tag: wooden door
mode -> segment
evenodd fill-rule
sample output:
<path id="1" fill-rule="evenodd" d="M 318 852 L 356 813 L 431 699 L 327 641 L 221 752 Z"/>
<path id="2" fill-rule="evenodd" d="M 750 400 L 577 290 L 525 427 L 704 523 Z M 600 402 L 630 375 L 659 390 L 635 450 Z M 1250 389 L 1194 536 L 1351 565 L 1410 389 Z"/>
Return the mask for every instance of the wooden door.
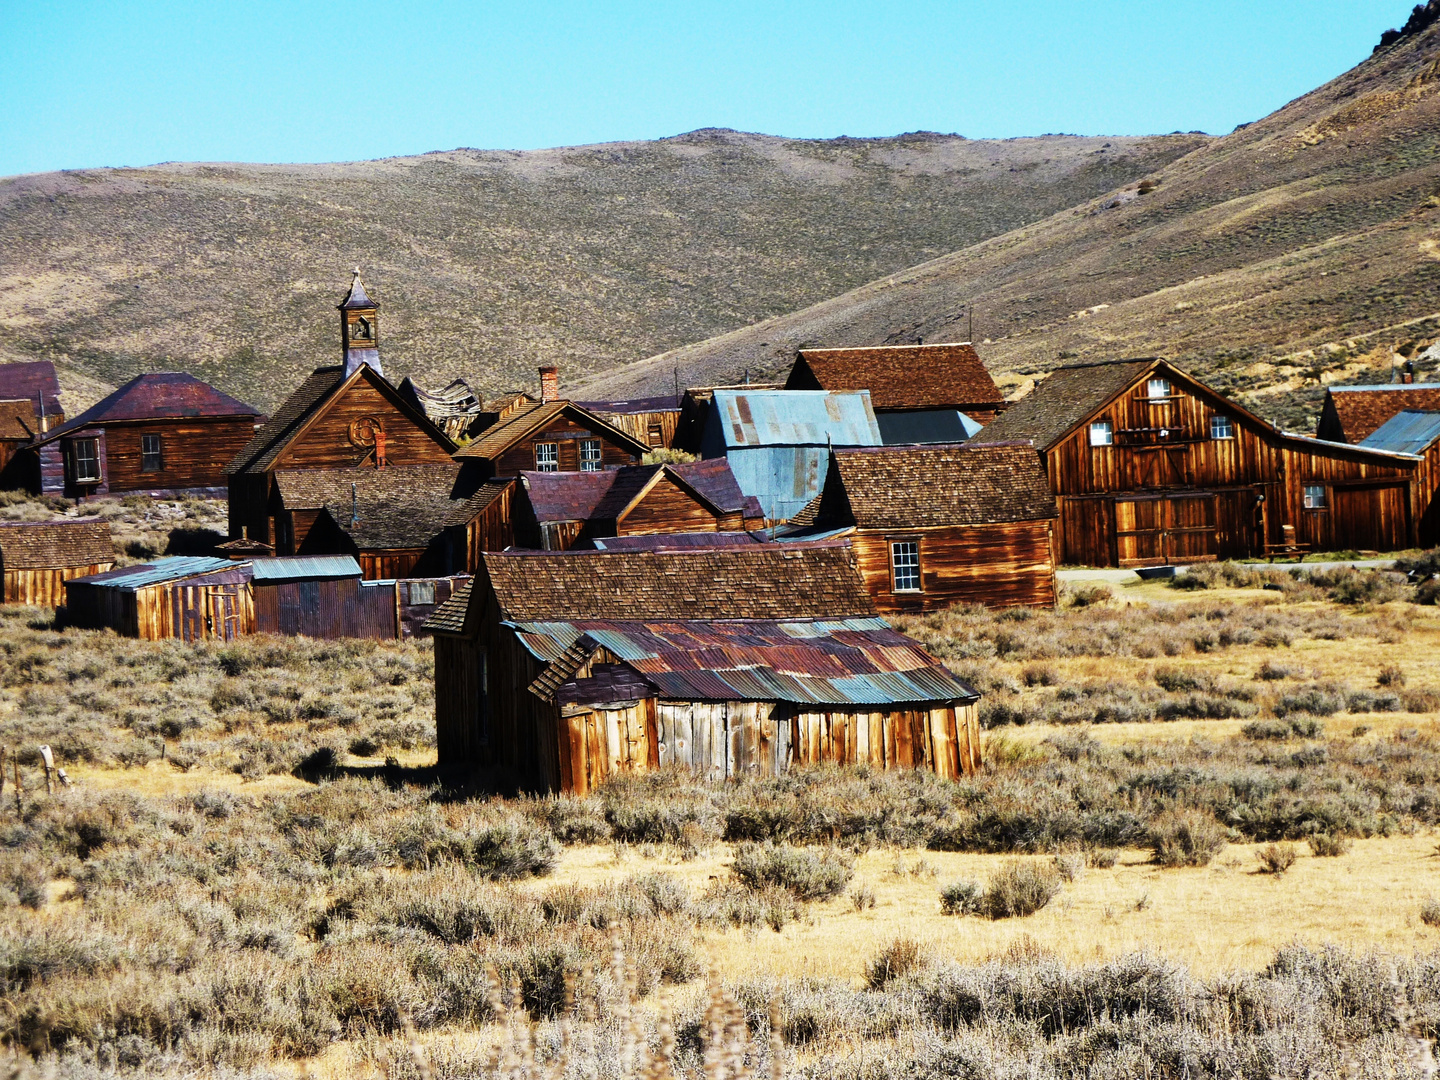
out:
<path id="1" fill-rule="evenodd" d="M 1122 567 L 1138 567 L 1213 560 L 1217 557 L 1217 529 L 1215 497 L 1211 493 L 1192 496 L 1147 499 L 1115 500 L 1115 512 L 1118 564 Z"/>
<path id="2" fill-rule="evenodd" d="M 1118 564 L 1121 568 L 1129 567 L 1159 565 L 1165 562 L 1163 535 L 1164 527 L 1162 507 L 1163 499 L 1123 500 L 1117 499 L 1115 503 L 1115 529 Z"/>
<path id="3" fill-rule="evenodd" d="M 1163 501 L 1165 563 L 1184 563 L 1200 561 L 1214 561 L 1217 557 L 1216 500 L 1212 494 L 1189 497 L 1171 498 Z"/>
<path id="4" fill-rule="evenodd" d="M 1333 548 L 1339 551 L 1392 551 L 1408 547 L 1408 510 L 1407 485 L 1402 483 L 1359 487 L 1332 487 L 1332 506 L 1330 510 Z"/>

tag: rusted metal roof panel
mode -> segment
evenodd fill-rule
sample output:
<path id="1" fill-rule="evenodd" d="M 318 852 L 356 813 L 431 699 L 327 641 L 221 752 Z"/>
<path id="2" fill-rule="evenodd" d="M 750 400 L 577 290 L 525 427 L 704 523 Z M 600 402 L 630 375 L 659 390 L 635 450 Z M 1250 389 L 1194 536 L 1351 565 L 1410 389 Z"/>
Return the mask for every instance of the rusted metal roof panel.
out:
<path id="1" fill-rule="evenodd" d="M 595 620 L 511 623 L 525 647 L 543 662 L 561 660 L 581 638 L 607 649 L 665 697 L 683 700 L 766 700 L 808 705 L 876 705 L 973 700 L 979 695 L 916 644 L 876 617 L 840 620 L 770 621 L 760 620 L 635 622 Z"/>
<path id="2" fill-rule="evenodd" d="M 881 445 L 882 440 L 868 391 L 773 391 L 715 390 L 712 404 L 715 414 L 706 428 L 706 443 L 715 437 L 725 449 L 764 446 L 783 446 L 848 447 Z M 707 446 L 706 458 L 720 456 Z"/>

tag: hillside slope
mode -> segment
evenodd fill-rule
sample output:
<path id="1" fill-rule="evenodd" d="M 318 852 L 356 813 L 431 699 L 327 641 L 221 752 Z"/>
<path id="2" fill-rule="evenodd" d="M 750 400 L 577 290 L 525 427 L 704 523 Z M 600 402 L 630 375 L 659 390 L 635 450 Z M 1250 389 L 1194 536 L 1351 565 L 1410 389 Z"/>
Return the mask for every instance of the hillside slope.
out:
<path id="1" fill-rule="evenodd" d="M 269 408 L 312 366 L 337 354 L 335 306 L 358 263 L 381 306 L 382 347 L 388 375 L 416 374 L 433 385 L 464 374 L 489 392 L 533 383 L 538 362 L 559 361 L 570 376 L 592 373 L 808 305 L 879 276 L 1034 221 L 1153 171 L 1209 140 L 1203 136 L 1095 139 L 1062 136 L 989 142 L 922 133 L 885 139 L 806 141 L 710 130 L 663 140 L 516 153 L 462 150 L 362 163 L 299 166 L 179 164 L 34 175 L 0 180 L 0 359 L 54 358 L 80 393 L 88 380 L 114 384 L 144 370 L 184 369 L 247 401 Z"/>
<path id="2" fill-rule="evenodd" d="M 782 371 L 800 346 L 838 346 L 964 338 L 966 300 L 974 300 L 975 333 L 987 362 L 997 371 L 1041 371 L 1073 358 L 1165 354 L 1252 398 L 1253 404 L 1293 423 L 1310 422 L 1318 389 L 1289 402 L 1272 396 L 1332 378 L 1375 377 L 1365 363 L 1373 360 L 1387 377 L 1392 344 L 1440 333 L 1434 321 L 1406 325 L 1440 310 L 1440 24 L 1381 50 L 1349 72 L 1254 124 L 1200 147 L 1139 183 L 797 312 L 665 354 L 594 380 L 583 389 L 588 396 L 623 395 L 670 385 L 677 367 L 683 383 L 723 382 Z"/>

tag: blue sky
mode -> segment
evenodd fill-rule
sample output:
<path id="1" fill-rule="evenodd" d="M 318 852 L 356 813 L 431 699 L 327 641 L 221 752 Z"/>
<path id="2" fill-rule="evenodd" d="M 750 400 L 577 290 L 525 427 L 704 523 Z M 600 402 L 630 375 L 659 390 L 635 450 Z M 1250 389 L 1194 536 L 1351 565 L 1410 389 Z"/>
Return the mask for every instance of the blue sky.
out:
<path id="1" fill-rule="evenodd" d="M 352 160 L 458 147 L 530 148 L 666 136 L 708 125 L 797 137 L 874 136 L 923 129 L 992 138 L 1046 133 L 1131 134 L 1200 129 L 1219 134 L 1259 117 L 1363 60 L 1385 28 L 1403 23 L 1410 4 L 1385 0 L 1113 0 L 1109 3 L 916 2 L 570 3 L 248 2 L 244 3 L 0 0 L 0 175 L 68 168 L 148 164 L 168 160 L 313 161 Z"/>

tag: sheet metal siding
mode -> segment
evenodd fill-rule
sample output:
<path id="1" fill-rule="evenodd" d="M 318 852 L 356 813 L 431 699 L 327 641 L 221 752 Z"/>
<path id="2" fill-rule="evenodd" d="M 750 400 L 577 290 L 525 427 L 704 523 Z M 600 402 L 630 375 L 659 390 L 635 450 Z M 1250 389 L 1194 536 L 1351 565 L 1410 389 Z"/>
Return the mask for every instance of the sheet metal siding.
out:
<path id="1" fill-rule="evenodd" d="M 781 446 L 732 449 L 726 455 L 733 474 L 743 493 L 758 499 L 766 519 L 772 521 L 786 521 L 795 515 L 821 491 L 828 469 L 830 451 L 822 444 L 818 446 Z"/>
<path id="2" fill-rule="evenodd" d="M 707 442 L 713 431 L 726 450 L 743 447 L 795 445 L 850 447 L 881 445 L 881 437 L 868 391 L 833 392 L 819 391 L 761 391 L 715 390 L 712 408 L 716 412 L 706 429 Z M 704 456 L 717 457 L 721 453 L 715 452 Z"/>

